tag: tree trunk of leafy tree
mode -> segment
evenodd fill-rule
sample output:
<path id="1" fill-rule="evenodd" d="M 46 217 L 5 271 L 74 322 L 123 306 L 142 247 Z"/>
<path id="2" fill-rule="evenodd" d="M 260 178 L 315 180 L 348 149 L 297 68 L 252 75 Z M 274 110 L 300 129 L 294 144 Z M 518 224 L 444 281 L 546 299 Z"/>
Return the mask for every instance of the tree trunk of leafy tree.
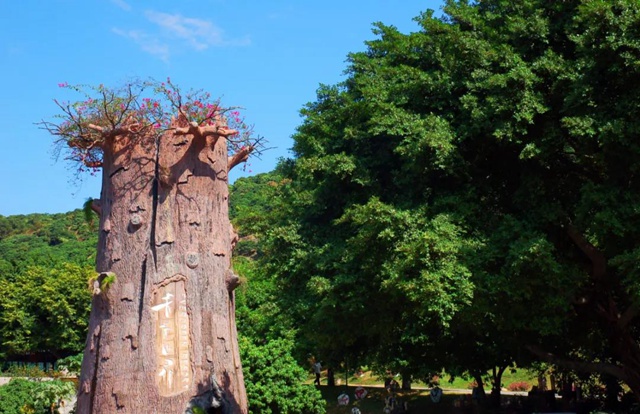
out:
<path id="1" fill-rule="evenodd" d="M 228 218 L 228 194 L 227 173 L 242 157 L 228 157 L 225 134 L 205 134 L 184 121 L 156 137 L 152 132 L 135 139 L 128 133 L 114 135 L 104 141 L 102 162 L 103 174 L 101 199 L 94 206 L 100 215 L 100 230 L 97 261 L 98 278 L 93 284 L 94 291 L 88 336 L 84 353 L 78 398 L 77 413 L 197 413 L 202 412 L 247 413 L 247 402 L 237 344 L 233 291 L 239 281 L 231 269 L 231 252 L 235 237 Z"/>
<path id="2" fill-rule="evenodd" d="M 412 389 L 412 377 L 408 370 L 403 370 L 401 373 L 402 380 L 401 389 L 404 390 L 408 391 Z"/>
<path id="3" fill-rule="evenodd" d="M 503 374 L 507 367 L 508 366 L 500 366 L 498 367 L 494 366 L 492 370 L 492 384 L 493 382 L 491 393 L 491 406 L 496 407 L 500 407 L 501 403 L 501 394 L 502 378 Z"/>

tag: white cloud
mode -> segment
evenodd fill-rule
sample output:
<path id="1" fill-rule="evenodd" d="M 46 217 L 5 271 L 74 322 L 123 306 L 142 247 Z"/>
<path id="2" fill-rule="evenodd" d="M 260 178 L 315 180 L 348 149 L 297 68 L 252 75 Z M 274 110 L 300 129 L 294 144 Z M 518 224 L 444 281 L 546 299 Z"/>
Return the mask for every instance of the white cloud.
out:
<path id="1" fill-rule="evenodd" d="M 150 21 L 164 29 L 168 36 L 186 41 L 189 46 L 199 51 L 204 50 L 212 46 L 219 46 L 246 45 L 250 43 L 249 38 L 235 39 L 229 39 L 225 38 L 223 30 L 209 21 L 201 19 L 185 17 L 179 14 L 170 14 L 149 10 L 144 13 Z"/>
<path id="2" fill-rule="evenodd" d="M 120 8 L 126 11 L 130 11 L 132 8 L 126 1 L 122 0 L 111 0 L 111 2 Z"/>
<path id="3" fill-rule="evenodd" d="M 202 19 L 185 17 L 180 14 L 170 14 L 149 10 L 144 13 L 147 20 L 153 24 L 143 30 L 134 29 L 128 30 L 113 27 L 112 31 L 118 35 L 134 41 L 142 50 L 167 62 L 175 51 L 179 52 L 189 49 L 197 51 L 203 51 L 211 47 L 232 46 L 241 46 L 251 43 L 248 37 L 237 39 L 228 39 L 223 30 L 210 21 Z M 129 6 L 122 0 L 110 0 L 122 6 Z"/>
<path id="4" fill-rule="evenodd" d="M 142 31 L 136 30 L 130 30 L 126 31 L 118 28 L 113 28 L 112 31 L 120 36 L 131 39 L 140 46 L 142 50 L 150 54 L 159 57 L 162 61 L 168 62 L 170 55 L 170 50 L 168 45 L 163 43 L 157 38 L 150 35 Z"/>

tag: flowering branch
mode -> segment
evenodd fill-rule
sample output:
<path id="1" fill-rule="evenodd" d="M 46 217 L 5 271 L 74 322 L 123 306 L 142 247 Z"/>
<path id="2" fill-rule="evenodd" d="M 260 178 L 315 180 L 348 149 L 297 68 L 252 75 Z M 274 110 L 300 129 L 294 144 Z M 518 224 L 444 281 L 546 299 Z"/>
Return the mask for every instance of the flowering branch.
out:
<path id="1" fill-rule="evenodd" d="M 61 110 L 61 114 L 57 116 L 62 122 L 41 121 L 39 125 L 57 138 L 56 145 L 58 153 L 64 151 L 66 159 L 80 164 L 79 173 L 86 167 L 94 171 L 102 165 L 103 152 L 108 141 L 118 136 L 126 136 L 131 143 L 149 136 L 158 136 L 167 131 L 172 131 L 176 135 L 191 134 L 202 137 L 222 137 L 227 140 L 230 159 L 234 160 L 232 167 L 247 160 L 249 153 L 258 148 L 262 148 L 261 139 L 254 137 L 252 128 L 245 123 L 236 107 L 223 108 L 218 100 L 211 100 L 210 94 L 200 91 L 190 91 L 184 94 L 168 78 L 166 82 L 146 81 L 133 81 L 119 88 L 110 89 L 101 85 L 94 87 L 83 85 L 74 86 L 63 83 L 58 86 L 84 95 L 86 99 L 71 103 L 54 101 Z M 172 121 L 176 116 L 184 121 L 177 127 Z M 252 148 L 248 153 L 244 148 Z"/>

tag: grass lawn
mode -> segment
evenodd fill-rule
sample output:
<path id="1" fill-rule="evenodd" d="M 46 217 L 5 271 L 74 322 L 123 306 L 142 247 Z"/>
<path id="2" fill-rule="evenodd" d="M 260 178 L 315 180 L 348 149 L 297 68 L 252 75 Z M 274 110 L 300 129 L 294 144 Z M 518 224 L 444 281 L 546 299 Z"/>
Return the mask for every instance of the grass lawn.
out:
<path id="1" fill-rule="evenodd" d="M 526 382 L 531 386 L 538 384 L 535 372 L 530 371 L 523 369 L 514 369 L 513 371 L 508 369 L 503 375 L 502 380 L 503 389 L 506 389 L 512 382 Z M 360 376 L 351 375 L 348 379 L 348 385 L 373 386 L 381 386 L 385 380 L 373 374 L 369 371 L 366 371 Z M 465 378 L 455 378 L 451 382 L 448 374 L 443 373 L 440 377 L 440 387 L 444 389 L 471 389 L 472 380 Z M 337 385 L 345 385 L 346 380 L 344 372 L 336 372 L 335 377 Z M 415 382 L 411 384 L 415 388 L 428 388 L 428 385 L 420 382 Z M 321 380 L 321 384 L 326 384 L 326 371 L 324 371 Z M 309 383 L 313 382 L 314 376 L 310 374 L 307 381 Z M 485 390 L 490 391 L 492 384 L 485 384 Z"/>
<path id="2" fill-rule="evenodd" d="M 382 386 L 383 380 L 370 372 L 366 370 L 361 376 L 351 375 L 348 379 L 348 386 L 344 385 L 347 380 L 343 372 L 336 372 L 335 378 L 337 386 L 332 387 L 326 386 L 326 372 L 323 372 L 320 390 L 327 403 L 327 414 L 351 414 L 351 410 L 355 405 L 359 408 L 362 414 L 383 414 L 384 402 L 387 392 Z M 424 383 L 416 382 L 412 384 L 413 390 L 409 391 L 400 391 L 397 396 L 399 401 L 408 401 L 410 413 L 448 414 L 479 413 L 478 408 L 474 406 L 465 390 L 471 390 L 471 380 L 463 378 L 456 378 L 451 383 L 448 375 L 444 374 L 440 378 L 440 387 L 444 389 L 444 394 L 440 403 L 433 403 L 429 396 L 428 386 Z M 513 382 L 527 381 L 531 386 L 536 383 L 536 374 L 527 370 L 520 369 L 512 371 L 508 370 L 504 373 L 502 381 L 504 389 Z M 359 385 L 367 388 L 368 394 L 364 400 L 354 403 L 354 391 Z M 337 397 L 343 393 L 349 394 L 350 402 L 348 406 L 338 406 Z M 502 400 L 504 405 L 510 400 L 516 401 L 519 397 L 503 395 Z M 313 376 L 309 375 L 308 383 L 313 382 Z"/>
<path id="3" fill-rule="evenodd" d="M 366 398 L 354 404 L 354 391 L 358 385 L 328 387 L 323 385 L 319 388 L 327 404 L 327 414 L 351 414 L 351 410 L 355 405 L 359 408 L 362 414 L 383 414 L 384 398 L 388 395 L 383 387 L 364 387 L 368 392 Z M 428 390 L 413 390 L 404 392 L 398 392 L 398 401 L 408 401 L 410 413 L 415 414 L 425 413 L 434 414 L 468 414 L 478 413 L 478 409 L 471 403 L 469 394 L 457 394 L 445 391 L 440 403 L 433 403 L 430 398 Z M 350 398 L 349 406 L 338 406 L 336 397 L 345 392 Z M 519 398 L 512 396 L 503 396 L 503 401 Z"/>

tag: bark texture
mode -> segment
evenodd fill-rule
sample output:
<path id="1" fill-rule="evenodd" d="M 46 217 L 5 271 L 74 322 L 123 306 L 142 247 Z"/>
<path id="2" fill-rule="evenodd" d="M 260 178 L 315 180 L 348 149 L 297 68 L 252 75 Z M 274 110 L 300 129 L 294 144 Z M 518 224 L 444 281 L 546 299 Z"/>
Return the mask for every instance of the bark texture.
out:
<path id="1" fill-rule="evenodd" d="M 227 156 L 226 141 L 223 137 L 176 133 L 175 129 L 160 136 L 133 137 L 125 134 L 107 139 L 104 150 L 100 229 L 97 264 L 99 290 L 94 292 L 88 337 L 84 354 L 78 399 L 77 413 L 192 413 L 197 405 L 206 412 L 247 413 L 247 403 L 237 345 L 234 296 L 237 279 L 231 269 L 232 230 L 228 216 Z M 110 283 L 102 282 L 111 275 L 116 279 Z"/>

